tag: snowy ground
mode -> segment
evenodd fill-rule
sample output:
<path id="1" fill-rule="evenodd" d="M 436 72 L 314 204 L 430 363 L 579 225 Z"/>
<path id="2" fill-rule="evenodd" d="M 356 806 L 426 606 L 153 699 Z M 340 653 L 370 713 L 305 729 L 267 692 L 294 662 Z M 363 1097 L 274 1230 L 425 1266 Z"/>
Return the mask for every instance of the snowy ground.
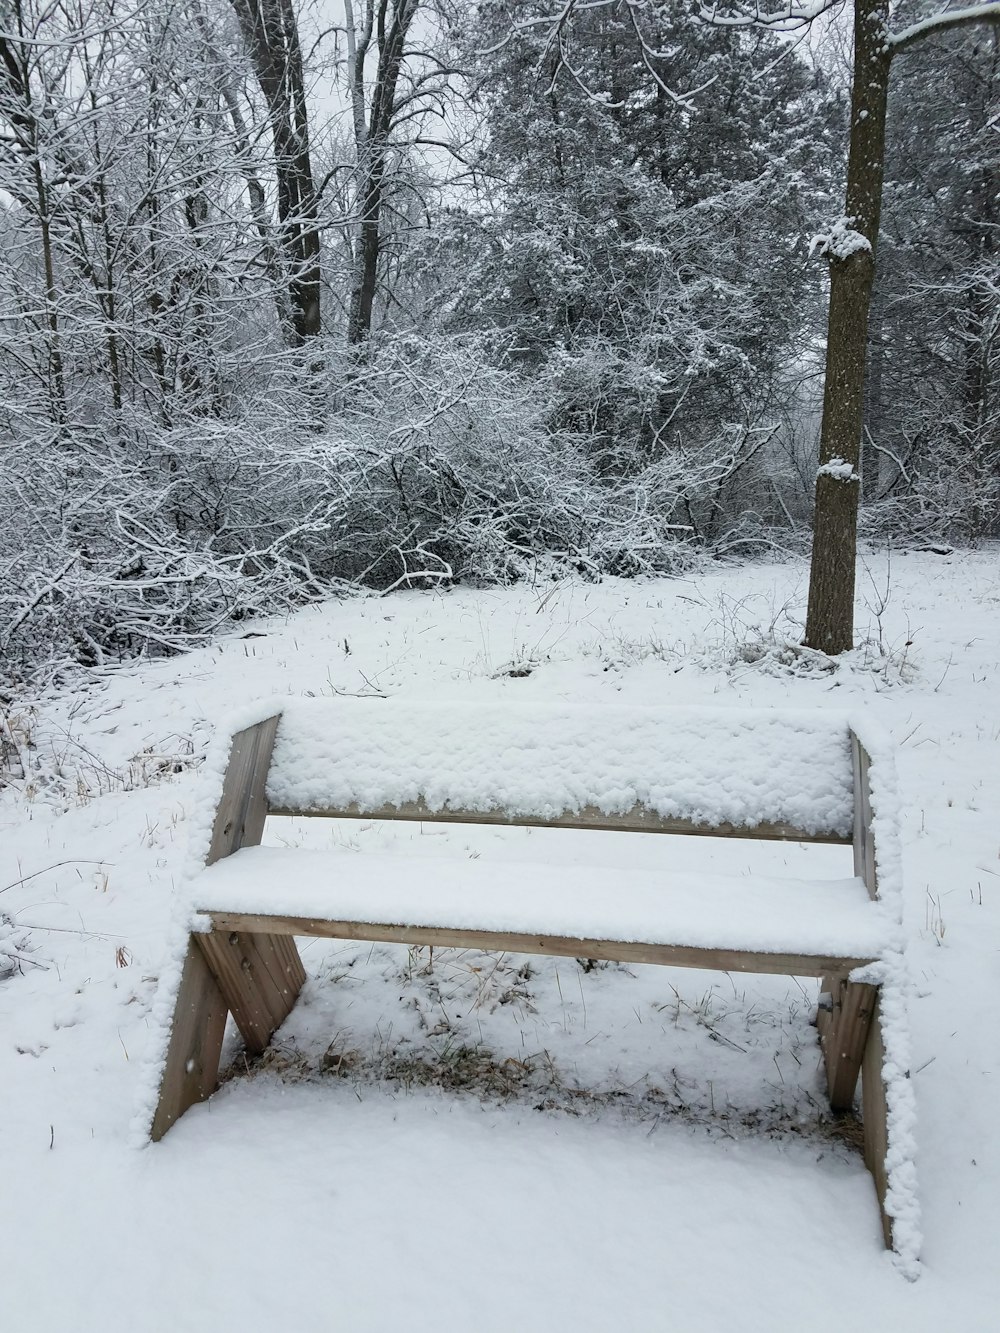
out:
<path id="1" fill-rule="evenodd" d="M 803 565 L 727 570 L 686 581 L 560 583 L 485 592 L 405 593 L 306 610 L 284 622 L 266 621 L 184 658 L 108 672 L 85 687 L 14 709 L 8 719 L 22 759 L 0 801 L 0 1324 L 39 1333 L 192 1330 L 608 1330 L 840 1330 L 847 1321 L 920 1330 L 997 1328 L 1000 1155 L 994 1106 L 1000 1058 L 993 1022 L 1000 979 L 1000 554 L 898 555 L 870 561 L 859 582 L 859 628 L 871 641 L 835 670 L 792 649 L 806 593 Z M 297 1008 L 260 1067 L 251 1070 L 231 1040 L 232 1077 L 153 1149 L 130 1146 L 155 990 L 202 752 L 220 715 L 259 696 L 342 692 L 456 699 L 868 707 L 895 737 L 905 809 L 906 926 L 914 984 L 911 1012 L 925 1242 L 922 1278 L 907 1284 L 882 1250 L 874 1194 L 849 1128 L 825 1116 L 811 1013 L 816 983 L 450 952 L 302 942 L 310 980 Z M 841 875 L 843 850 L 543 831 L 272 822 L 266 841 L 391 848 L 418 857 L 558 859 L 607 867 L 610 883 L 635 866 L 709 867 L 738 873 L 765 865 Z"/>

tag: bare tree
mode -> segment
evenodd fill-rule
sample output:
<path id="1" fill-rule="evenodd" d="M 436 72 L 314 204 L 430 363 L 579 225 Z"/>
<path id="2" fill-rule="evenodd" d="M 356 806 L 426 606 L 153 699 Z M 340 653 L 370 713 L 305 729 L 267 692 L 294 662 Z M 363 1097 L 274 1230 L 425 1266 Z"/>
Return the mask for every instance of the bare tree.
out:
<path id="1" fill-rule="evenodd" d="M 399 253 L 398 237 L 414 224 L 414 211 L 429 214 L 420 190 L 431 174 L 420 161 L 424 150 L 449 154 L 466 170 L 462 145 L 448 117 L 463 100 L 460 72 L 451 58 L 449 32 L 458 22 L 444 0 L 344 0 L 348 85 L 354 146 L 353 199 L 347 205 L 352 274 L 347 331 L 348 344 L 358 347 L 369 338 L 375 319 L 376 300 L 381 292 L 392 296 L 388 259 Z"/>
<path id="2" fill-rule="evenodd" d="M 321 257 L 318 194 L 311 166 L 309 128 L 303 61 L 293 0 L 231 0 L 267 106 L 273 144 L 280 242 L 287 262 L 293 344 L 300 345 L 321 332 Z"/>
<path id="3" fill-rule="evenodd" d="M 52 118 L 51 91 L 62 83 L 66 59 L 51 60 L 51 48 L 40 38 L 46 19 L 20 0 L 11 0 L 8 31 L 0 31 L 0 124 L 6 124 L 9 133 L 0 138 L 0 161 L 8 167 L 3 184 L 37 227 L 44 275 L 45 364 L 42 373 L 46 385 L 51 421 L 62 429 L 67 417 L 66 388 L 55 259 L 53 181 L 74 173 L 72 163 L 67 163 L 65 150 L 56 154 L 57 162 L 51 163 Z"/>
<path id="4" fill-rule="evenodd" d="M 380 231 L 389 143 L 395 112 L 396 91 L 408 34 L 419 0 L 365 0 L 365 15 L 361 29 L 356 28 L 352 0 L 345 0 L 350 59 L 353 122 L 360 181 L 360 216 L 355 285 L 352 291 L 348 327 L 348 341 L 353 344 L 362 343 L 370 334 L 381 244 Z M 377 52 L 377 66 L 366 116 L 365 61 L 374 39 Z"/>

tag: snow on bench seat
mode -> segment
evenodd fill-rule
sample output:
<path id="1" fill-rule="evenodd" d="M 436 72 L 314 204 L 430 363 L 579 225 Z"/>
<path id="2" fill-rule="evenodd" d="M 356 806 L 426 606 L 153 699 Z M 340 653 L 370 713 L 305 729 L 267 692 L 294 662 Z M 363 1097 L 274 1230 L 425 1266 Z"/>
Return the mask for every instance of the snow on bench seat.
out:
<path id="1" fill-rule="evenodd" d="M 378 699 L 321 700 L 276 700 L 281 714 L 267 781 L 267 799 L 272 810 L 306 812 L 374 811 L 420 802 L 429 810 L 498 811 L 510 818 L 548 819 L 587 808 L 608 815 L 624 815 L 638 806 L 665 819 L 681 819 L 707 828 L 781 825 L 798 834 L 850 841 L 854 809 L 851 751 L 847 719 L 841 715 L 789 710 L 748 711 L 735 709 L 562 705 L 430 704 Z"/>
<path id="2" fill-rule="evenodd" d="M 822 880 L 692 873 L 666 873 L 530 863 L 499 864 L 437 859 L 406 859 L 392 855 L 255 847 L 243 849 L 210 867 L 194 882 L 192 907 L 213 916 L 276 917 L 320 921 L 387 924 L 520 935 L 667 944 L 698 948 L 871 961 L 898 944 L 898 924 L 880 903 L 872 902 L 861 879 Z"/>

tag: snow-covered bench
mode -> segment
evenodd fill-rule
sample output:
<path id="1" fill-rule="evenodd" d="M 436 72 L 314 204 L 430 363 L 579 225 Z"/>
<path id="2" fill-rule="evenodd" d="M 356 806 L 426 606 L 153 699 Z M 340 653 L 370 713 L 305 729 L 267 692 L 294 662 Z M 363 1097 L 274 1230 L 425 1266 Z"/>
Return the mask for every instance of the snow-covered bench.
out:
<path id="1" fill-rule="evenodd" d="M 861 1073 L 865 1160 L 875 1180 L 886 1242 L 912 1265 L 917 1237 L 912 1158 L 912 1117 L 901 965 L 900 868 L 893 761 L 888 743 L 839 714 L 721 709 L 419 704 L 378 699 L 286 700 L 245 711 L 219 738 L 206 766 L 210 792 L 195 817 L 183 947 L 163 980 L 159 1009 L 165 1033 L 150 1132 L 158 1140 L 188 1107 L 215 1091 L 226 1015 L 231 1012 L 249 1051 L 261 1052 L 290 1011 L 305 978 L 294 935 L 531 953 L 823 978 L 818 1019 L 832 1107 L 850 1109 Z M 672 876 L 622 867 L 626 882 L 611 885 L 606 869 L 506 867 L 260 847 L 267 815 L 466 822 L 839 843 L 853 846 L 855 876 L 834 882 L 711 875 Z"/>

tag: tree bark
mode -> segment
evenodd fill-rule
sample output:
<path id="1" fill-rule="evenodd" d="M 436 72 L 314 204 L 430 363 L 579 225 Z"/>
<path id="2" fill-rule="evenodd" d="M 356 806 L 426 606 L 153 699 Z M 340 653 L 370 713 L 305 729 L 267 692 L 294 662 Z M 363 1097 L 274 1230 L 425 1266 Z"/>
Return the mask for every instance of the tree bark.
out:
<path id="1" fill-rule="evenodd" d="M 859 470 L 868 328 L 883 185 L 887 94 L 891 53 L 887 41 L 889 0 L 855 0 L 854 60 L 845 229 L 828 240 L 824 250 L 830 264 L 830 295 L 824 395 L 805 646 L 833 655 L 853 648 L 857 521 L 860 492 Z"/>
<path id="2" fill-rule="evenodd" d="M 871 503 L 878 498 L 880 487 L 880 454 L 868 444 L 881 438 L 885 425 L 884 372 L 886 361 L 885 302 L 879 291 L 877 271 L 869 319 L 868 363 L 866 373 L 864 428 L 861 450 L 861 504 Z"/>

